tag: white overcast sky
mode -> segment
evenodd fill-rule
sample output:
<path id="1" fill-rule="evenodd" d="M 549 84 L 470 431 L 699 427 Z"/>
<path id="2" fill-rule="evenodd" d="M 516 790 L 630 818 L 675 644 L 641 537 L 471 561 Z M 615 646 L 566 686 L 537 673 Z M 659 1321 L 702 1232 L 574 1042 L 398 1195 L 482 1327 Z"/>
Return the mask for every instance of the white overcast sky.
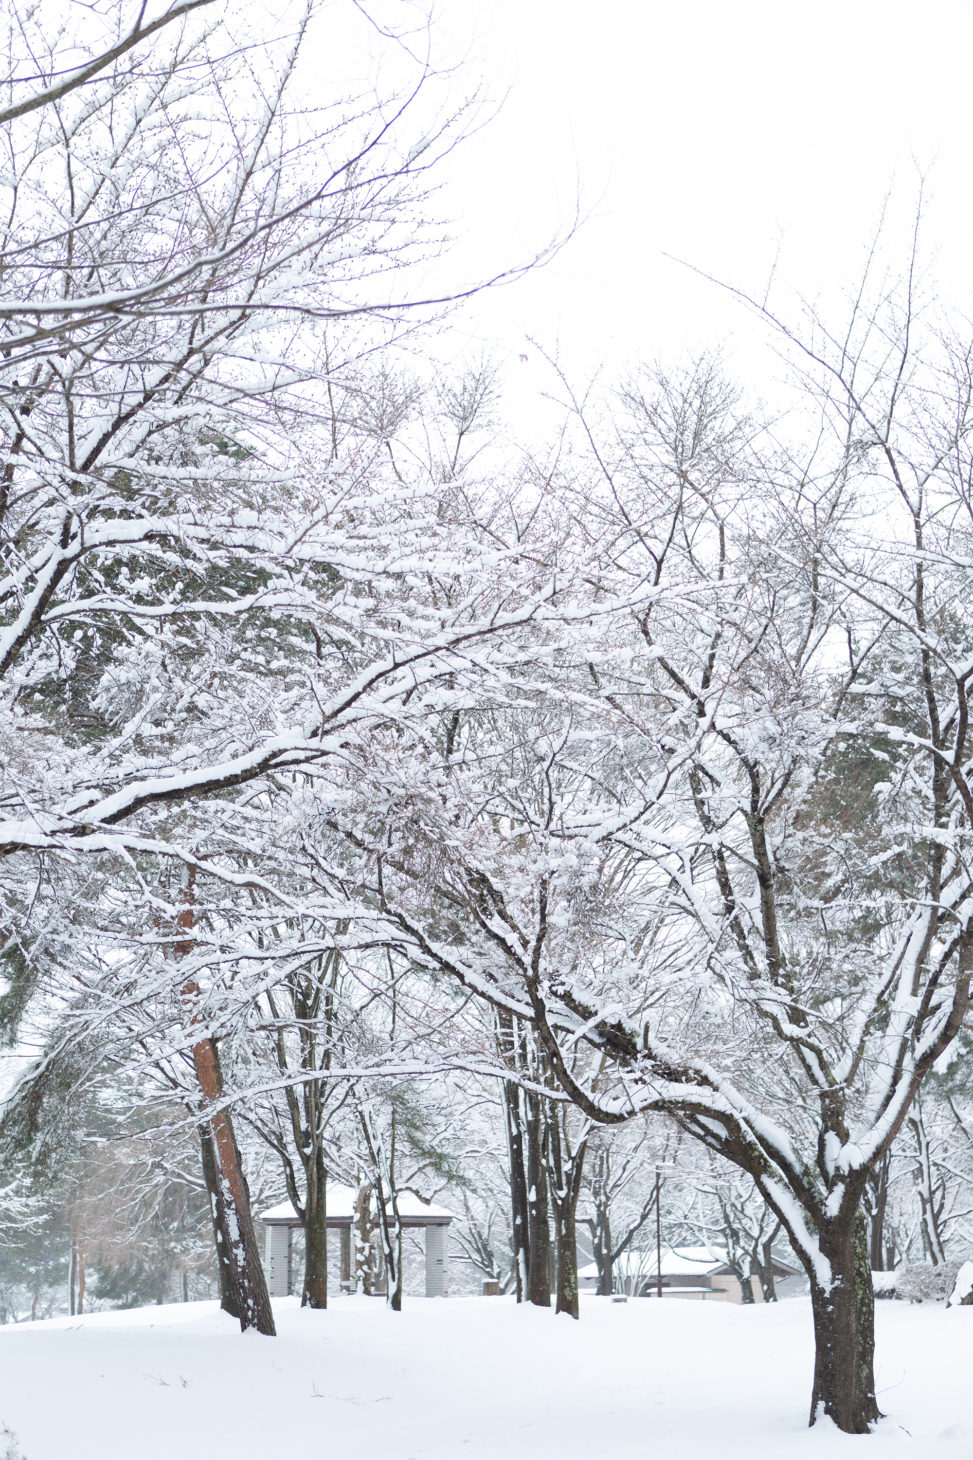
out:
<path id="1" fill-rule="evenodd" d="M 570 220 L 578 185 L 586 218 L 574 239 L 547 268 L 469 309 L 455 327 L 513 354 L 530 334 L 578 361 L 678 354 L 720 340 L 740 354 L 751 326 L 723 294 L 666 257 L 671 254 L 733 284 L 761 293 L 776 262 L 776 298 L 829 298 L 854 284 L 888 197 L 887 253 L 895 267 L 906 267 L 909 235 L 923 176 L 925 193 L 922 257 L 929 292 L 971 314 L 971 64 L 973 60 L 973 7 L 968 0 L 848 0 L 789 5 L 785 0 L 599 0 L 436 0 L 435 30 L 446 54 L 467 53 L 457 89 L 482 77 L 491 96 L 507 95 L 499 114 L 458 156 L 443 200 L 458 242 L 457 260 L 483 270 L 520 258 Z"/>

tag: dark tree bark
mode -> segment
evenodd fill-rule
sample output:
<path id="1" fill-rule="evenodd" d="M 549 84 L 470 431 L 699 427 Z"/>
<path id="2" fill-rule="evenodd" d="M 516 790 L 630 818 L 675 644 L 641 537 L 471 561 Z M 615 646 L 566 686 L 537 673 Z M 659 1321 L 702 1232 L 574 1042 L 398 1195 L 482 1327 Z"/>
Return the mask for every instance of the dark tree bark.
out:
<path id="1" fill-rule="evenodd" d="M 814 1273 L 810 1272 L 815 1344 L 815 1363 L 811 1410 L 811 1424 L 823 1412 L 845 1433 L 864 1434 L 881 1415 L 875 1395 L 874 1370 L 874 1301 L 865 1220 L 857 1210 L 849 1219 L 847 1214 L 833 1222 L 822 1224 L 820 1244 L 834 1274 L 830 1292 L 821 1287 Z"/>
<path id="2" fill-rule="evenodd" d="M 302 1295 L 302 1305 L 317 1309 L 326 1309 L 328 1297 L 328 1270 L 327 1207 L 326 1192 L 327 1174 L 321 1149 L 319 1145 L 315 1150 L 313 1162 L 309 1164 L 305 1208 L 305 1268 Z"/>
<path id="3" fill-rule="evenodd" d="M 529 1238 L 527 1300 L 536 1306 L 550 1307 L 552 1282 L 551 1263 L 552 1254 L 549 1216 L 547 1164 L 545 1158 L 546 1132 L 540 1096 L 528 1093 L 524 1096 L 527 1115 L 528 1170 L 527 1175 L 529 1186 L 527 1196 L 529 1220 Z"/>
<path id="4" fill-rule="evenodd" d="M 386 1289 L 388 1306 L 395 1312 L 401 1311 L 403 1296 L 403 1268 L 402 1257 L 403 1235 L 396 1194 L 393 1189 L 385 1200 L 381 1180 L 376 1187 L 380 1231 L 386 1271 Z"/>
<path id="5" fill-rule="evenodd" d="M 504 1085 L 504 1102 L 509 1162 L 511 1209 L 511 1241 L 516 1297 L 518 1303 L 526 1300 L 528 1286 L 530 1217 L 528 1201 L 528 1188 L 525 1161 L 525 1139 L 522 1092 L 514 1085 Z"/>
<path id="6" fill-rule="evenodd" d="M 527 1196 L 528 1190 L 525 1154 L 525 1132 L 524 1093 L 512 1082 L 503 1084 L 502 1093 L 508 1153 L 511 1209 L 511 1250 L 516 1299 L 518 1303 L 526 1301 L 528 1285 L 530 1220 Z M 503 1011 L 498 1011 L 498 1044 L 502 1055 L 514 1068 L 521 1062 L 517 1034 L 512 1016 Z"/>
<path id="7" fill-rule="evenodd" d="M 597 1270 L 596 1293 L 601 1296 L 611 1296 L 613 1289 L 613 1256 L 611 1242 L 610 1218 L 608 1209 L 595 1206 L 595 1215 L 586 1222 L 591 1235 L 593 1255 Z"/>
<path id="8" fill-rule="evenodd" d="M 211 1135 L 206 1125 L 199 1128 L 201 1151 L 202 1170 L 209 1201 L 217 1263 L 221 1308 L 233 1317 L 240 1319 L 231 1271 L 225 1254 L 222 1233 L 225 1226 L 225 1217 L 220 1217 L 221 1191 L 217 1176 L 215 1158 L 212 1147 Z"/>
<path id="9" fill-rule="evenodd" d="M 886 1224 L 891 1156 L 888 1150 L 869 1174 L 863 1198 L 863 1208 L 867 1225 L 870 1267 L 874 1271 L 889 1271 L 894 1269 L 895 1260 L 894 1242 L 887 1241 Z"/>
<path id="10" fill-rule="evenodd" d="M 305 1227 L 305 1265 L 301 1306 L 326 1309 L 328 1296 L 326 1202 L 327 1168 L 324 1151 L 328 1087 L 326 1078 L 312 1078 L 312 1071 L 326 1073 L 332 1063 L 335 1015 L 335 996 L 342 965 L 338 951 L 330 950 L 313 969 L 293 971 L 280 989 L 266 991 L 266 999 L 275 1027 L 275 1057 L 284 1077 L 292 1073 L 285 1031 L 290 1024 L 296 1026 L 299 1051 L 300 1086 L 287 1082 L 285 1092 L 293 1139 L 291 1151 L 285 1151 L 283 1143 L 261 1131 L 282 1158 L 289 1196 Z M 293 1157 L 295 1151 L 304 1177 L 303 1198 Z"/>
<path id="11" fill-rule="evenodd" d="M 764 1303 L 776 1302 L 777 1298 L 773 1251 L 773 1243 L 776 1239 L 780 1231 L 779 1223 L 771 1236 L 763 1241 L 760 1245 L 755 1256 L 755 1270 L 759 1278 Z"/>
<path id="12" fill-rule="evenodd" d="M 575 1319 L 579 1318 L 579 1287 L 578 1283 L 576 1217 L 586 1154 L 586 1141 L 582 1139 L 573 1153 L 569 1149 L 567 1130 L 562 1128 L 566 1106 L 549 1111 L 548 1123 L 550 1196 L 554 1211 L 556 1274 L 556 1313 L 567 1313 Z"/>

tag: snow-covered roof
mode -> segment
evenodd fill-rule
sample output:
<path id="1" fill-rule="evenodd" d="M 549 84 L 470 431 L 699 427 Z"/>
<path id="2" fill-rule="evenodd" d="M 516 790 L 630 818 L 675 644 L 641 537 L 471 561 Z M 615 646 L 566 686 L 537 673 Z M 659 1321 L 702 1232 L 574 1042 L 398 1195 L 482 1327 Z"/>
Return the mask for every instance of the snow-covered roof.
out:
<path id="1" fill-rule="evenodd" d="M 686 1246 L 677 1248 L 664 1248 L 662 1254 L 661 1271 L 662 1277 L 708 1276 L 728 1269 L 726 1250 L 720 1247 L 700 1246 Z M 614 1274 L 621 1280 L 655 1279 L 657 1275 L 655 1250 L 643 1251 L 629 1250 L 620 1255 L 613 1265 Z M 790 1264 L 774 1255 L 774 1267 L 778 1276 L 798 1271 Z M 590 1263 L 579 1269 L 579 1280 L 597 1279 L 597 1263 Z"/>
<path id="2" fill-rule="evenodd" d="M 697 1246 L 663 1249 L 661 1267 L 662 1277 L 712 1274 L 727 1265 L 726 1253 L 723 1249 Z M 615 1273 L 620 1279 L 656 1277 L 656 1253 L 630 1250 L 620 1255 L 613 1264 Z M 597 1264 L 590 1263 L 579 1270 L 579 1278 L 597 1277 Z"/>
<path id="3" fill-rule="evenodd" d="M 419 1225 L 426 1222 L 435 1223 L 446 1223 L 453 1219 L 454 1213 L 445 1208 L 424 1201 L 412 1192 L 404 1191 L 398 1194 L 397 1200 L 400 1217 L 405 1225 Z M 353 1220 L 357 1192 L 354 1188 L 329 1182 L 327 1186 L 326 1201 L 328 1225 L 349 1223 Z M 260 1221 L 275 1224 L 288 1223 L 299 1226 L 299 1220 L 290 1201 L 285 1201 L 260 1213 Z"/>

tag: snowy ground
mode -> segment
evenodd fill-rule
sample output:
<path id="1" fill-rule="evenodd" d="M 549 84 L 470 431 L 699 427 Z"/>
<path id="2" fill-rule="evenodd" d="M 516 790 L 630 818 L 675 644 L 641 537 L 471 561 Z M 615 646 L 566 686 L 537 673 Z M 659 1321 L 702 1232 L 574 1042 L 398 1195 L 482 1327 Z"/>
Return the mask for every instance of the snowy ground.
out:
<path id="1" fill-rule="evenodd" d="M 402 1315 L 388 1313 L 379 1299 L 341 1298 L 328 1313 L 301 1312 L 294 1298 L 277 1302 L 278 1340 L 245 1335 L 211 1303 L 109 1313 L 0 1329 L 0 1421 L 17 1434 L 24 1460 L 278 1460 L 326 1455 L 332 1460 L 632 1460 L 664 1455 L 667 1460 L 819 1460 L 903 1451 L 915 1457 L 966 1457 L 973 1453 L 973 1418 L 969 1409 L 973 1310 L 879 1304 L 879 1401 L 888 1415 L 874 1438 L 852 1439 L 823 1426 L 804 1428 L 811 1370 L 810 1314 L 806 1299 L 746 1309 L 724 1304 L 633 1300 L 624 1305 L 588 1296 L 580 1324 L 501 1299 L 411 1300 Z"/>

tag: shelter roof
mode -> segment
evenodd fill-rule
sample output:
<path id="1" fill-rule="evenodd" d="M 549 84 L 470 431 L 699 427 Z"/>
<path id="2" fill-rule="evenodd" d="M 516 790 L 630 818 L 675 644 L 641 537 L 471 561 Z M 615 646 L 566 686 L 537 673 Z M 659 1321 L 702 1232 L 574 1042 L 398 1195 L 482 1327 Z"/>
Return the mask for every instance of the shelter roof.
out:
<path id="1" fill-rule="evenodd" d="M 452 1221 L 455 1214 L 447 1209 L 425 1201 L 412 1192 L 404 1191 L 398 1194 L 397 1203 L 403 1226 L 444 1225 Z M 353 1221 L 357 1191 L 353 1188 L 329 1181 L 326 1194 L 327 1222 L 328 1227 L 349 1225 Z M 267 1225 L 285 1225 L 298 1228 L 301 1224 L 290 1201 L 284 1201 L 260 1213 L 260 1220 Z"/>

